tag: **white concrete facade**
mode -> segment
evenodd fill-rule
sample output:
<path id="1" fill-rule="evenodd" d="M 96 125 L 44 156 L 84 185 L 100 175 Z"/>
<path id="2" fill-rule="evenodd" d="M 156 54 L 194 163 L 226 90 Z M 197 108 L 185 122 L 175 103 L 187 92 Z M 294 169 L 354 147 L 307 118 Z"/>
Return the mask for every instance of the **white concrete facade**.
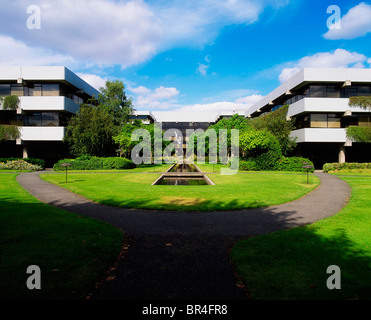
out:
<path id="1" fill-rule="evenodd" d="M 315 154 L 318 159 L 324 154 L 332 152 L 337 149 L 339 161 L 344 162 L 347 153 L 352 151 L 352 142 L 346 137 L 346 129 L 350 126 L 370 126 L 371 120 L 371 110 L 358 107 L 349 106 L 349 97 L 356 96 L 371 96 L 371 69 L 365 68 L 304 68 L 244 112 L 246 117 L 256 117 L 269 112 L 283 105 L 289 105 L 288 109 L 287 118 L 295 120 L 296 130 L 292 131 L 290 136 L 296 139 L 300 150 L 310 156 Z M 368 154 L 367 150 L 361 150 L 358 143 L 356 154 Z"/>

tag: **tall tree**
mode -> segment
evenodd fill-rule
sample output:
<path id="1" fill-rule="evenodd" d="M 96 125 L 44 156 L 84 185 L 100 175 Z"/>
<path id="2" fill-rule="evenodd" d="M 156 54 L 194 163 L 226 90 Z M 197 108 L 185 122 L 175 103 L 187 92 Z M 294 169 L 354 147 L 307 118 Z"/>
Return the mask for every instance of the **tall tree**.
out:
<path id="1" fill-rule="evenodd" d="M 88 104 L 83 104 L 78 112 L 70 119 L 66 134 L 64 141 L 69 144 L 71 153 L 76 156 L 86 155 L 103 156 L 115 155 L 115 145 L 112 137 L 118 134 L 120 128 L 115 124 L 113 115 L 107 111 Z"/>
<path id="2" fill-rule="evenodd" d="M 358 142 L 371 143 L 371 127 L 361 127 L 357 126 L 359 127 L 350 127 L 346 129 L 346 134 L 347 138 L 356 142 Z M 371 96 L 354 96 L 349 98 L 349 106 L 352 107 L 360 107 L 366 110 L 371 110 Z"/>
<path id="3" fill-rule="evenodd" d="M 132 101 L 129 97 L 128 99 L 125 91 L 125 87 L 122 81 L 117 80 L 113 81 L 106 81 L 106 87 L 100 89 L 101 93 L 99 93 L 97 98 L 98 108 L 99 108 L 113 114 L 115 124 L 119 126 L 123 125 L 129 121 L 129 117 L 133 110 L 132 105 Z"/>
<path id="4" fill-rule="evenodd" d="M 295 121 L 286 119 L 289 105 L 287 105 L 280 108 L 261 117 L 252 119 L 249 123 L 254 129 L 259 130 L 267 129 L 270 132 L 277 138 L 282 150 L 283 155 L 286 155 L 296 147 L 296 143 L 290 136 L 291 131 L 295 129 L 294 122 Z"/>

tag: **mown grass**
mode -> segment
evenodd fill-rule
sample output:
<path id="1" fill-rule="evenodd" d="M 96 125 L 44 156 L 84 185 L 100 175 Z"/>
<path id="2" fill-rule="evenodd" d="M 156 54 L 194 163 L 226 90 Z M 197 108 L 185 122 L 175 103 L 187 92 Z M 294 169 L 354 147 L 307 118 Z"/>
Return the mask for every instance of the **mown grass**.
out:
<path id="1" fill-rule="evenodd" d="M 358 177 L 340 177 L 352 187 L 351 198 L 346 207 L 341 210 L 338 214 L 310 225 L 264 235 L 261 235 L 238 242 L 231 250 L 231 256 L 236 269 L 245 283 L 247 291 L 251 299 L 272 299 L 276 300 L 287 299 L 303 300 L 308 299 L 371 299 L 371 178 L 363 175 Z M 329 275 L 326 271 L 330 265 L 336 265 L 340 267 L 341 273 L 341 289 L 329 290 L 326 284 Z"/>
<path id="2" fill-rule="evenodd" d="M 120 252 L 123 239 L 123 235 L 120 231 L 105 223 L 71 213 L 49 206 L 38 201 L 20 187 L 16 181 L 16 174 L 0 174 L 0 259 L 0 300 L 9 299 L 13 300 L 24 299 L 84 299 L 94 287 L 96 280 L 104 274 Z M 41 290 L 29 290 L 26 285 L 27 278 L 31 275 L 26 273 L 27 267 L 31 265 L 38 265 L 41 270 Z"/>
<path id="3" fill-rule="evenodd" d="M 316 187 L 320 181 L 315 175 L 310 175 L 309 185 L 306 181 L 306 174 L 295 174 L 286 175 L 275 173 L 260 175 L 253 175 L 239 174 L 233 175 L 209 174 L 215 185 L 197 186 L 178 186 L 150 185 L 161 175 L 137 173 L 108 173 L 102 174 L 76 173 L 68 177 L 68 183 L 65 183 L 65 175 L 42 174 L 41 178 L 97 202 L 109 205 L 132 208 L 187 211 L 204 211 L 229 210 L 268 206 L 288 202 L 301 197 Z"/>

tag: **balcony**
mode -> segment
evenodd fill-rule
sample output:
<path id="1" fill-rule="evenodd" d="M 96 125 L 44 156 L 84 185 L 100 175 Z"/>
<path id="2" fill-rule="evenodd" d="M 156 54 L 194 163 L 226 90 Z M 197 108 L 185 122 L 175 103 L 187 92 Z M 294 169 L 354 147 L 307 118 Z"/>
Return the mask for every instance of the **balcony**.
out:
<path id="1" fill-rule="evenodd" d="M 70 99 L 66 97 L 62 96 L 21 96 L 20 99 L 19 107 L 24 110 L 31 111 L 65 111 L 73 113 L 77 112 L 80 106 Z"/>
<path id="2" fill-rule="evenodd" d="M 21 140 L 26 141 L 63 141 L 66 129 L 65 127 L 44 127 L 32 126 L 30 127 L 20 127 L 21 136 Z"/>
<path id="3" fill-rule="evenodd" d="M 344 113 L 348 110 L 351 110 L 353 112 L 370 112 L 366 110 L 358 107 L 350 107 L 348 104 L 350 99 L 346 98 L 304 98 L 290 105 L 287 116 L 292 117 L 304 113 L 324 112 L 329 113 L 337 113 L 339 112 Z"/>
<path id="4" fill-rule="evenodd" d="M 344 143 L 347 141 L 346 134 L 346 129 L 342 128 L 305 128 L 292 131 L 290 135 L 291 138 L 297 138 L 296 141 L 297 143 L 310 142 L 323 142 Z"/>

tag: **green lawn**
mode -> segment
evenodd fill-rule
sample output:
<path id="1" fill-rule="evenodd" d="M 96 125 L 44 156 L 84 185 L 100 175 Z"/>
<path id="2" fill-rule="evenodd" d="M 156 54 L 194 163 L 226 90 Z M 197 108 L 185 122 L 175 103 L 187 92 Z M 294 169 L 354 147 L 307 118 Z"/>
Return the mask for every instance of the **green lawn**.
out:
<path id="1" fill-rule="evenodd" d="M 318 185 L 319 180 L 315 175 L 310 175 L 310 183 L 306 184 L 306 174 L 294 174 L 286 175 L 278 173 L 248 175 L 244 174 L 229 175 L 213 174 L 208 175 L 216 185 L 196 186 L 177 186 L 151 185 L 161 174 L 109 173 L 102 174 L 76 173 L 69 175 L 67 185 L 63 174 L 42 174 L 41 178 L 47 181 L 58 185 L 94 201 L 109 205 L 134 208 L 161 209 L 185 211 L 190 210 L 228 210 L 268 206 L 288 202 L 303 196 Z"/>
<path id="2" fill-rule="evenodd" d="M 123 238 L 122 232 L 107 224 L 58 209 L 44 204 L 35 199 L 20 187 L 16 181 L 16 174 L 4 173 L 0 175 L 0 223 L 1 227 L 0 240 L 0 300 L 9 299 L 80 299 L 85 297 L 94 287 L 96 280 L 104 274 L 120 252 Z M 28 290 L 26 286 L 27 277 L 31 276 L 25 272 L 29 265 L 38 265 L 41 270 L 41 290 Z"/>
<path id="3" fill-rule="evenodd" d="M 340 177 L 352 187 L 352 196 L 346 207 L 334 216 L 317 222 L 311 225 L 254 237 L 238 242 L 230 252 L 236 269 L 245 283 L 250 298 L 257 299 L 371 299 L 371 177 L 360 176 L 358 177 Z M 329 290 L 325 284 L 330 274 L 325 273 L 329 265 L 336 265 L 340 267 L 341 273 L 341 290 Z"/>

